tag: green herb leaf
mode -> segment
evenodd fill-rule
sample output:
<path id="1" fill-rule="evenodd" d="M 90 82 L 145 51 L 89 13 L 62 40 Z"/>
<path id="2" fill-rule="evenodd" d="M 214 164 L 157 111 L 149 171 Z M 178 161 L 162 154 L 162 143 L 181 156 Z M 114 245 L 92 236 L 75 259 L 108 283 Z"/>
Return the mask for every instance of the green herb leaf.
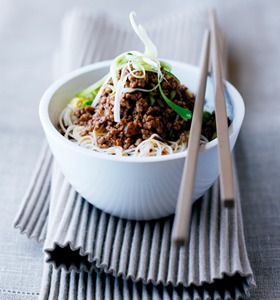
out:
<path id="1" fill-rule="evenodd" d="M 131 53 L 127 53 L 127 55 L 134 55 Z"/>
<path id="2" fill-rule="evenodd" d="M 153 106 L 154 105 L 156 100 L 155 99 L 151 94 L 149 94 L 150 102 L 151 100 L 151 105 L 149 106 Z"/>
<path id="3" fill-rule="evenodd" d="M 177 105 L 166 97 L 166 95 L 164 94 L 159 81 L 159 89 L 162 96 L 165 101 L 175 112 L 181 116 L 183 120 L 187 121 L 187 120 L 192 118 L 192 112 Z"/>

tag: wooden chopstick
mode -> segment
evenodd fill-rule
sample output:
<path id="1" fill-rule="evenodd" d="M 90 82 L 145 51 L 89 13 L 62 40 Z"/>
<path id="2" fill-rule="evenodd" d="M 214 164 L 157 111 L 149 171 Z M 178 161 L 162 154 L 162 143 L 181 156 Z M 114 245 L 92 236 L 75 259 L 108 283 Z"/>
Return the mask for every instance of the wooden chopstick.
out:
<path id="1" fill-rule="evenodd" d="M 189 140 L 187 154 L 185 161 L 178 198 L 175 217 L 172 234 L 172 241 L 181 246 L 188 240 L 189 228 L 190 224 L 192 200 L 198 154 L 199 150 L 202 121 L 203 110 L 205 93 L 208 65 L 210 34 L 208 28 L 204 34 L 203 44 L 200 62 L 200 70 L 198 90 L 195 103 Z"/>
<path id="2" fill-rule="evenodd" d="M 215 107 L 215 111 L 218 142 L 219 165 L 220 173 L 220 181 L 221 199 L 225 207 L 234 207 L 234 193 L 233 182 L 232 165 L 230 151 L 228 129 L 228 123 L 226 111 L 226 105 L 223 87 L 220 59 L 218 44 L 215 11 L 211 9 L 210 14 L 211 42 L 211 57 L 213 70 L 214 86 Z"/>

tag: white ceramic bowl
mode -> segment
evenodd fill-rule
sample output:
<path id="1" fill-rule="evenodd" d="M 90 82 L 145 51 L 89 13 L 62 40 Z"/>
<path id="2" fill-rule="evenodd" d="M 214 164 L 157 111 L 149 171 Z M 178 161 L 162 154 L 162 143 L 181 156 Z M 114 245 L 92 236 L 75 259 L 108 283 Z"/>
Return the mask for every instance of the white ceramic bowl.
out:
<path id="1" fill-rule="evenodd" d="M 75 189 L 88 201 L 100 209 L 115 216 L 129 219 L 142 220 L 154 219 L 167 216 L 174 213 L 177 199 L 184 161 L 187 152 L 159 157 L 148 157 L 144 158 L 111 156 L 94 152 L 74 144 L 62 136 L 56 129 L 59 115 L 68 102 L 79 92 L 101 78 L 109 72 L 110 61 L 105 61 L 80 68 L 57 81 L 46 91 L 41 100 L 39 111 L 41 121 L 51 149 L 63 173 Z M 217 139 L 216 139 L 201 147 L 199 155 L 193 197 L 193 201 L 201 197 L 213 183 L 219 174 Z M 242 98 L 236 89 L 229 83 L 225 82 L 227 92 L 227 98 L 232 104 L 229 108 L 228 113 L 233 119 L 229 130 L 231 151 L 234 146 L 243 121 L 245 109 Z M 186 85 L 190 91 L 196 93 L 199 69 L 197 67 L 179 62 L 169 61 L 173 68 L 172 72 L 180 79 L 181 83 Z M 206 95 L 206 105 L 209 110 L 214 109 L 213 90 L 213 80 L 208 77 Z"/>

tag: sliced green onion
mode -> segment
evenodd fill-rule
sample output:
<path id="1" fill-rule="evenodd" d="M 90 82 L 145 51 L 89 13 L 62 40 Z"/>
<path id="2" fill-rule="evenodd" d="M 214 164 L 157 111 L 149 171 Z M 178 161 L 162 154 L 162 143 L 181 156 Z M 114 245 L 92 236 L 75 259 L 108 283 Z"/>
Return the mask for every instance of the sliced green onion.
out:
<path id="1" fill-rule="evenodd" d="M 85 97 L 91 93 L 94 95 L 95 91 L 100 88 L 105 81 L 108 75 L 108 74 L 101 79 L 92 85 L 82 91 L 75 96 L 78 97 Z M 96 95 L 95 93 L 95 95 L 94 98 Z"/>
<path id="2" fill-rule="evenodd" d="M 149 38 L 146 33 L 142 25 L 137 26 L 134 20 L 133 16 L 136 15 L 135 12 L 131 12 L 130 15 L 130 21 L 132 26 L 134 30 L 145 46 L 145 50 L 144 55 L 147 56 L 156 58 L 157 56 L 157 50 L 155 46 Z"/>
<path id="3" fill-rule="evenodd" d="M 164 68 L 166 70 L 171 71 L 172 70 L 172 66 L 168 63 L 164 61 L 158 61 L 160 62 L 160 66 Z"/>
<path id="4" fill-rule="evenodd" d="M 73 98 L 70 102 L 71 103 L 68 103 L 76 108 L 78 108 L 80 103 L 83 103 L 84 99 L 85 98 Z"/>
<path id="5" fill-rule="evenodd" d="M 115 93 L 115 89 L 114 86 L 107 84 L 103 84 L 102 88 L 104 89 L 107 88 L 111 89 L 112 93 L 111 91 L 110 96 L 114 94 Z"/>
<path id="6" fill-rule="evenodd" d="M 151 105 L 152 107 L 155 103 L 156 99 L 150 94 L 149 95 L 151 103 L 150 107 Z"/>
<path id="7" fill-rule="evenodd" d="M 170 131 L 170 135 L 169 133 L 170 138 L 172 138 L 173 132 L 173 127 Z"/>
<path id="8" fill-rule="evenodd" d="M 126 56 L 126 53 L 123 53 L 121 54 L 117 57 L 116 57 L 110 67 L 110 72 L 112 79 L 114 87 L 116 88 L 118 82 L 117 73 L 118 67 L 123 58 Z"/>
<path id="9" fill-rule="evenodd" d="M 140 66 L 146 70 L 147 71 L 152 71 L 157 73 L 158 72 L 157 69 L 158 65 L 156 61 L 148 58 L 142 57 L 142 55 L 136 55 L 138 56 L 134 56 L 130 61 L 130 62 L 135 70 L 141 69 L 140 68 Z M 145 58 L 146 60 L 146 61 L 144 60 Z"/>
<path id="10" fill-rule="evenodd" d="M 154 67 L 154 68 L 158 68 L 158 65 L 156 61 L 155 63 L 155 61 L 151 59 L 146 57 L 142 57 L 142 60 L 147 64 Z"/>
<path id="11" fill-rule="evenodd" d="M 211 140 L 215 139 L 216 137 L 217 139 L 217 132 L 213 132 L 215 133 L 213 134 Z"/>
<path id="12" fill-rule="evenodd" d="M 127 53 L 127 55 L 134 55 L 131 53 Z"/>
<path id="13" fill-rule="evenodd" d="M 97 89 L 92 92 L 91 93 L 93 97 L 94 98 L 95 98 L 99 90 L 99 88 Z"/>
<path id="14" fill-rule="evenodd" d="M 211 118 L 211 114 L 207 111 L 204 111 L 203 114 L 202 123 L 204 124 L 208 122 Z"/>
<path id="15" fill-rule="evenodd" d="M 86 107 L 84 106 L 91 105 L 93 101 L 94 100 L 89 100 L 91 101 L 84 101 L 81 106 L 81 108 Z"/>
<path id="16" fill-rule="evenodd" d="M 164 94 L 160 84 L 160 79 L 158 84 L 160 92 L 162 96 L 165 101 L 169 106 L 171 108 L 178 114 L 182 117 L 183 120 L 187 121 L 187 120 L 192 118 L 192 112 L 177 105 L 166 97 L 166 95 Z"/>
<path id="17" fill-rule="evenodd" d="M 127 60 L 126 55 L 125 55 L 117 62 L 117 66 L 125 64 L 128 62 L 128 58 Z"/>
<path id="18" fill-rule="evenodd" d="M 170 100 L 173 100 L 176 95 L 176 91 L 174 90 L 172 90 L 170 96 Z"/>

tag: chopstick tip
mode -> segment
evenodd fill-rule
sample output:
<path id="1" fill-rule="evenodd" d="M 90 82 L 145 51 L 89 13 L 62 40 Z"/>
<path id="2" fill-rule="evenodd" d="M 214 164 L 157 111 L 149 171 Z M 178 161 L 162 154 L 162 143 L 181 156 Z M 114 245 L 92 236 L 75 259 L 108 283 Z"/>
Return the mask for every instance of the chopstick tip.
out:
<path id="1" fill-rule="evenodd" d="M 183 239 L 172 239 L 172 242 L 175 246 L 180 247 L 185 245 L 186 241 Z"/>
<path id="2" fill-rule="evenodd" d="M 234 199 L 225 199 L 223 202 L 223 206 L 226 208 L 234 208 L 235 204 L 235 203 Z"/>

